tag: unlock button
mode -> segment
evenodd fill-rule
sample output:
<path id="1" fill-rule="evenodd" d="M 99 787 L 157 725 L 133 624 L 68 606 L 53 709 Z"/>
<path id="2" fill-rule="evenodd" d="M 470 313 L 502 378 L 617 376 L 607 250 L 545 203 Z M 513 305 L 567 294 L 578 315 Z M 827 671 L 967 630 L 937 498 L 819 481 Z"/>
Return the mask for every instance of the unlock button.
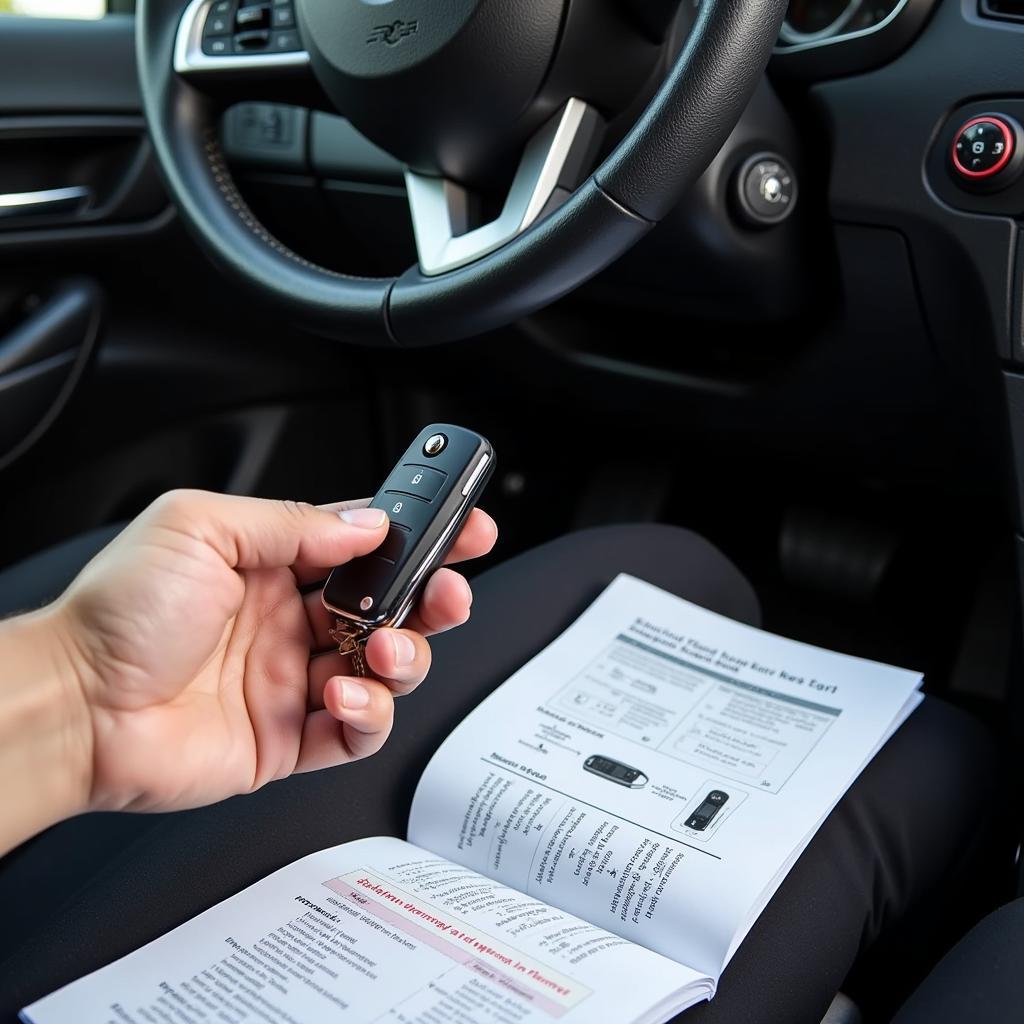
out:
<path id="1" fill-rule="evenodd" d="M 447 478 L 445 473 L 428 467 L 414 464 L 407 464 L 400 467 L 387 482 L 386 490 L 411 495 L 426 501 L 433 501 Z"/>

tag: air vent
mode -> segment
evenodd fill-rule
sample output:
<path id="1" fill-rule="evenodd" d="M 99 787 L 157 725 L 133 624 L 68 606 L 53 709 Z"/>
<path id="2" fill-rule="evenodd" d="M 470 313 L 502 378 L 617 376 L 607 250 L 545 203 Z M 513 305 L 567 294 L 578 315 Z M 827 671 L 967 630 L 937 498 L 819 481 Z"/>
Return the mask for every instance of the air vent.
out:
<path id="1" fill-rule="evenodd" d="M 982 16 L 1005 20 L 1024 21 L 1024 0 L 979 0 L 979 11 Z"/>

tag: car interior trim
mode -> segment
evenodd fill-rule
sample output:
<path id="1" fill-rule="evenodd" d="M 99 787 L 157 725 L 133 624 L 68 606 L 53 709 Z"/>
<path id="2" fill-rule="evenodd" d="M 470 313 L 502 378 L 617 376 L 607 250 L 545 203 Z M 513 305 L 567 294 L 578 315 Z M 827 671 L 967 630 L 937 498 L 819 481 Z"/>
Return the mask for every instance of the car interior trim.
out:
<path id="1" fill-rule="evenodd" d="M 578 183 L 587 156 L 593 150 L 600 119 L 592 107 L 580 99 L 570 98 L 561 110 L 545 124 L 526 147 L 500 214 L 496 219 L 467 231 L 468 194 L 465 189 L 452 181 L 407 170 L 405 178 L 421 270 L 424 275 L 431 276 L 464 266 L 497 249 L 532 225 L 541 215 L 567 196 Z"/>
<path id="2" fill-rule="evenodd" d="M 773 55 L 785 55 L 851 41 L 870 36 L 886 29 L 901 15 L 911 0 L 898 0 L 897 4 L 888 15 L 873 25 L 849 32 L 840 32 L 820 38 L 812 38 L 774 46 Z M 796 38 L 804 34 L 793 31 L 785 21 L 779 38 L 784 41 L 788 38 Z M 815 36 L 821 35 L 815 32 Z"/>
<path id="3" fill-rule="evenodd" d="M 83 204 L 88 201 L 92 191 L 86 186 L 75 185 L 27 192 L 16 192 L 0 194 L 0 216 L 17 215 L 28 215 L 41 212 L 49 212 L 57 208 Z"/>
<path id="4" fill-rule="evenodd" d="M 270 53 L 211 55 L 204 53 L 202 49 L 202 36 L 207 14 L 214 0 L 192 0 L 183 14 L 179 26 L 174 49 L 174 70 L 183 75 L 212 72 L 250 71 L 272 68 L 288 68 L 303 67 L 309 65 L 309 54 L 304 50 Z"/>

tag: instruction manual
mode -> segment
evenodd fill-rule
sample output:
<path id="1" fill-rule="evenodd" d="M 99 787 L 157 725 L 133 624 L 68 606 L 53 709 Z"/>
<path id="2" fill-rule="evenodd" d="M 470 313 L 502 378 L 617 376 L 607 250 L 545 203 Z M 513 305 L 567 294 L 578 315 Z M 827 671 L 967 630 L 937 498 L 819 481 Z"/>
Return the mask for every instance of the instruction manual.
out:
<path id="1" fill-rule="evenodd" d="M 135 952 L 25 1008 L 27 1024 L 255 1022 L 293 1024 L 333 1019 L 401 1023 L 566 1021 L 662 1022 L 715 993 L 719 977 L 749 930 L 821 823 L 867 763 L 922 699 L 918 674 L 797 643 L 726 619 L 632 577 L 619 576 L 574 624 L 475 709 L 441 746 L 421 778 L 411 810 L 407 841 L 380 837 L 348 843 L 298 860 Z"/>

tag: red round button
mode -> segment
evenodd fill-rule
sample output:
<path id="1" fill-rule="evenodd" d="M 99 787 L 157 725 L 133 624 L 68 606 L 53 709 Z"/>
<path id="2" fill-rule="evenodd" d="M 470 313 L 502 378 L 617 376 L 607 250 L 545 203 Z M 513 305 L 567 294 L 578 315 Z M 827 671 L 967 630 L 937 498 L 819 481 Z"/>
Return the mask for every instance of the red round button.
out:
<path id="1" fill-rule="evenodd" d="M 952 149 L 952 162 L 957 173 L 972 180 L 986 179 L 994 176 L 1004 169 L 1011 159 L 1015 143 L 1015 134 L 1013 128 L 1000 118 L 990 115 L 982 115 L 971 119 L 964 123 L 956 134 Z"/>

